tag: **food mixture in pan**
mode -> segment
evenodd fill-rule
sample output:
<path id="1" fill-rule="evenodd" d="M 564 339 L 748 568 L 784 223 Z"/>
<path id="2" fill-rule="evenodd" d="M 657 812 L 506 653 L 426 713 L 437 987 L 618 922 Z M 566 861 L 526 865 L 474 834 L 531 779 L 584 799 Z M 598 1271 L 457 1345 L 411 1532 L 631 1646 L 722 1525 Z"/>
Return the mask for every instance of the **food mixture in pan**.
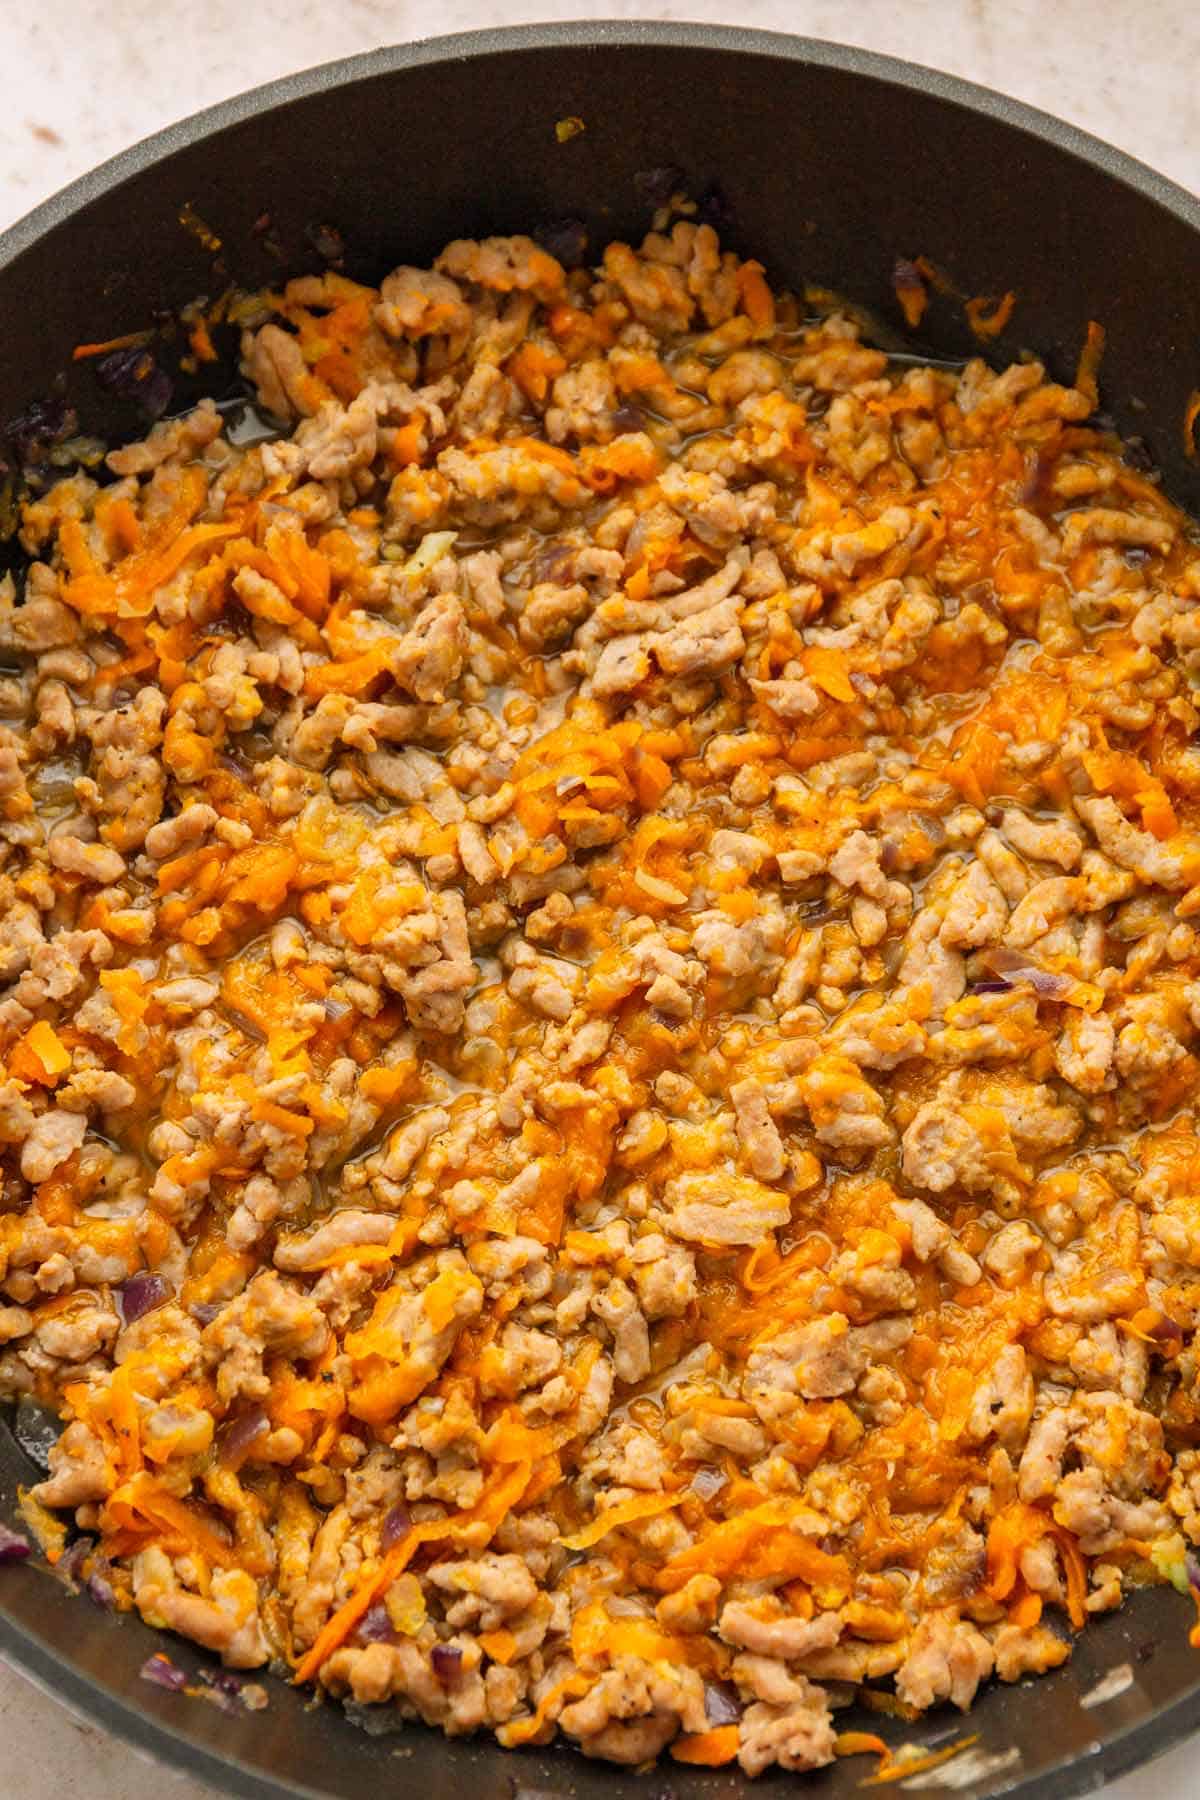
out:
<path id="1" fill-rule="evenodd" d="M 342 1698 L 517 1747 L 563 1737 L 594 1757 L 810 1769 L 863 1744 L 834 1721 L 852 1698 L 903 1717 L 1061 1663 L 1087 1621 L 1151 1579 L 1186 1586 L 1200 1528 L 1200 1397 L 1192 1331 L 1200 1299 L 1200 1161 L 1193 1117 L 1200 1043 L 1200 554 L 1192 529 L 1093 415 L 1094 355 L 1065 387 L 1033 361 L 941 371 L 888 360 L 838 311 L 816 319 L 688 217 L 571 271 L 527 237 L 463 241 L 369 289 L 330 272 L 244 304 L 243 368 L 278 431 L 235 444 L 211 402 L 108 456 L 108 480 L 68 476 L 24 508 L 25 578 L 2 591 L 0 1386 L 56 1409 L 66 1426 L 24 1508 L 46 1542 L 71 1522 L 116 1602 L 250 1670 L 271 1665 Z"/>

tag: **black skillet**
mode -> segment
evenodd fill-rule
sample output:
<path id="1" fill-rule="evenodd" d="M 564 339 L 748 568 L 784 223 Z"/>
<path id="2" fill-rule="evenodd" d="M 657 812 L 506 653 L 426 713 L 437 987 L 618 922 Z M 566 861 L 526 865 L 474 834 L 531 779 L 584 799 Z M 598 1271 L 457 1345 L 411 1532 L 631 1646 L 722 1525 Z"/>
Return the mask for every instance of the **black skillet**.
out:
<path id="1" fill-rule="evenodd" d="M 89 364 L 69 365 L 72 346 L 128 333 L 233 279 L 250 288 L 335 259 L 350 273 L 376 277 L 400 260 L 420 263 L 451 237 L 581 220 L 595 243 L 645 228 L 648 197 L 674 167 L 736 246 L 763 259 L 774 278 L 836 288 L 902 331 L 893 285 L 895 259 L 923 256 L 948 274 L 961 295 L 1019 296 L 1010 325 L 988 350 L 999 361 L 1031 348 L 1069 376 L 1090 318 L 1106 327 L 1103 397 L 1121 431 L 1141 438 L 1176 498 L 1200 512 L 1200 467 L 1185 450 L 1184 413 L 1200 378 L 1200 203 L 1132 160 L 1056 120 L 964 82 L 861 51 L 731 28 L 595 22 L 480 33 L 382 51 L 283 80 L 171 128 L 79 181 L 0 237 L 0 421 L 43 401 L 75 403 L 83 430 L 141 436 L 146 423 L 121 395 L 101 389 Z M 518 1794 L 731 1800 L 747 1791 L 739 1775 L 668 1765 L 642 1777 L 561 1752 L 505 1753 L 483 1742 L 450 1742 L 420 1728 L 377 1737 L 276 1682 L 265 1712 L 232 1712 L 147 1686 L 137 1671 L 163 1640 L 135 1620 L 111 1617 L 36 1566 L 0 1568 L 0 1651 L 55 1695 L 134 1744 L 236 1795 L 507 1799 Z M 941 1711 L 913 1727 L 884 1721 L 884 1737 L 937 1747 L 968 1731 L 980 1734 L 959 1794 L 1058 1797 L 1085 1792 L 1155 1755 L 1200 1725 L 1200 1657 L 1186 1643 L 1192 1608 L 1170 1589 L 1149 1591 L 1088 1629 L 1074 1658 L 1053 1676 L 984 1692 L 967 1722 Z M 755 1794 L 845 1800 L 871 1769 L 870 1759 L 852 1759 L 809 1778 L 777 1773 L 758 1780 Z M 952 359 L 977 350 L 956 297 L 934 299 L 916 347 Z M 0 1516 L 11 1519 L 15 1487 L 35 1472 L 0 1425 Z M 1132 1680 L 1113 1700 L 1085 1709 L 1080 1700 L 1122 1663 Z M 161 354 L 180 406 L 206 382 L 175 374 L 178 340 Z M 203 1661 L 189 1646 L 165 1644 L 189 1671 Z M 220 367 L 207 370 L 209 389 L 231 380 Z"/>

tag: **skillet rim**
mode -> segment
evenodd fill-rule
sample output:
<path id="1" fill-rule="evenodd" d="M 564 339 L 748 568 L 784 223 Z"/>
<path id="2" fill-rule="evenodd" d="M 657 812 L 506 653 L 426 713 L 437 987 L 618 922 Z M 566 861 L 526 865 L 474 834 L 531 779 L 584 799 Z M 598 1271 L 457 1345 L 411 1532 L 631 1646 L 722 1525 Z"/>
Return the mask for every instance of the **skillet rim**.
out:
<path id="1" fill-rule="evenodd" d="M 83 217 L 90 205 L 172 155 L 267 111 L 401 70 L 525 50 L 654 48 L 705 50 L 800 62 L 926 95 L 1014 128 L 1089 165 L 1162 209 L 1200 236 L 1200 199 L 1134 156 L 1057 116 L 977 82 L 865 48 L 778 32 L 701 22 L 596 20 L 494 27 L 427 38 L 380 48 L 296 71 L 211 105 L 144 137 L 65 185 L 0 233 L 0 275 L 49 231 Z M 331 1800 L 330 1790 L 275 1777 L 263 1777 L 235 1756 L 217 1755 L 186 1733 L 186 1720 L 168 1724 L 152 1717 L 142 1696 L 119 1694 L 63 1657 L 0 1606 L 0 1656 L 49 1696 L 151 1758 L 245 1800 Z M 1200 1666 L 1194 1687 L 1134 1725 L 1115 1731 L 1083 1756 L 990 1789 L 992 1800 L 1070 1800 L 1150 1762 L 1200 1730 Z M 521 1764 L 514 1761 L 512 1783 L 518 1787 Z"/>
<path id="2" fill-rule="evenodd" d="M 754 28 L 689 22 L 600 20 L 495 27 L 413 40 L 313 66 L 260 85 L 198 111 L 133 143 L 55 192 L 0 233 L 0 271 L 53 228 L 80 213 L 95 200 L 174 153 L 268 110 L 397 70 L 527 49 L 632 47 L 705 49 L 800 61 L 931 95 L 1014 127 L 1099 168 L 1105 174 L 1158 205 L 1200 234 L 1200 198 L 1131 154 L 1050 113 L 987 86 L 904 59 L 850 45 Z"/>

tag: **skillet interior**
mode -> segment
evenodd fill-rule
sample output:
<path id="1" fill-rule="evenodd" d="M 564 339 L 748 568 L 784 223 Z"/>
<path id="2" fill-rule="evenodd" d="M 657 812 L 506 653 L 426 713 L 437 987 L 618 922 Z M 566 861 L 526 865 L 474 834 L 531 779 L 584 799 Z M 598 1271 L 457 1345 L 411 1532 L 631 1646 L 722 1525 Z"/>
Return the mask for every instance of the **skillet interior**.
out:
<path id="1" fill-rule="evenodd" d="M 447 239 L 575 216 L 589 224 L 593 243 L 645 227 L 638 172 L 675 164 L 697 194 L 716 180 L 735 246 L 763 257 L 773 277 L 836 287 L 900 330 L 891 277 L 895 257 L 925 254 L 970 294 L 1019 294 L 1011 325 L 993 347 L 998 361 L 1033 346 L 1060 376 L 1071 373 L 1089 317 L 1109 333 L 1101 381 L 1121 432 L 1142 438 L 1176 499 L 1200 512 L 1200 466 L 1184 454 L 1183 418 L 1191 388 L 1200 386 L 1200 205 L 1165 181 L 1071 129 L 966 84 L 863 53 L 760 34 L 692 26 L 584 25 L 481 34 L 379 53 L 282 82 L 166 132 L 65 191 L 0 240 L 0 420 L 45 394 L 61 369 L 86 430 L 139 436 L 145 426 L 68 359 L 73 343 L 119 335 L 231 278 L 253 287 L 317 265 L 311 228 L 334 223 L 345 238 L 347 273 L 377 276 L 399 260 L 422 261 Z M 139 1682 L 137 1668 L 163 1641 L 134 1620 L 113 1621 L 33 1567 L 5 1569 L 0 1587 L 0 1649 L 95 1719 L 237 1794 L 360 1797 L 394 1785 L 446 1800 L 470 1783 L 484 1800 L 522 1789 L 592 1798 L 635 1791 L 714 1799 L 746 1791 L 738 1776 L 666 1765 L 645 1780 L 562 1753 L 511 1754 L 418 1731 L 375 1739 L 276 1685 L 266 1713 L 233 1717 Z M 1091 1626 L 1072 1663 L 1035 1682 L 985 1692 L 966 1726 L 944 1713 L 883 1735 L 932 1745 L 978 1730 L 979 1776 L 957 1790 L 970 1795 L 1078 1793 L 1143 1760 L 1200 1724 L 1200 1665 L 1186 1643 L 1190 1607 L 1167 1589 L 1137 1596 L 1123 1613 Z M 977 350 L 956 305 L 931 306 L 920 347 L 940 356 Z M 854 1792 L 870 1765 L 854 1760 L 805 1779 L 805 1791 L 827 1800 Z M 1136 1678 L 1124 1695 L 1093 1711 L 1078 1704 L 1102 1673 L 1128 1660 Z M 32 1470 L 0 1426 L 0 1515 Z M 221 236 L 224 276 L 178 215 L 188 205 Z M 763 1776 L 755 1792 L 795 1792 L 795 1776 Z M 554 121 L 574 114 L 586 130 L 560 145 Z M 181 1665 L 196 1666 L 190 1647 L 170 1645 Z"/>

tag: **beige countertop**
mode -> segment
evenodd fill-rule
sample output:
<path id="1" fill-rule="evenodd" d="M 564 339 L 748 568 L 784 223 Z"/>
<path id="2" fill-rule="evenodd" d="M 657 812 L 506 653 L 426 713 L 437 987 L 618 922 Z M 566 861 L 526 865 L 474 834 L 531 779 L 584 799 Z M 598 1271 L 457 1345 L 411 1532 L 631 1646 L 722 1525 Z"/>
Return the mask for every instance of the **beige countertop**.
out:
<path id="1" fill-rule="evenodd" d="M 8 223 L 72 178 L 149 132 L 222 98 L 287 72 L 391 42 L 486 25 L 568 18 L 671 18 L 734 22 L 853 43 L 941 67 L 1055 112 L 1132 152 L 1194 191 L 1200 191 L 1200 9 L 1188 0 L 1151 0 L 1119 10 L 1102 0 L 863 0 L 852 9 L 822 0 L 679 0 L 657 5 L 624 0 L 571 4 L 564 0 L 446 0 L 436 10 L 405 0 L 261 0 L 252 9 L 238 0 L 119 0 L 91 8 L 79 0 L 43 0 L 19 10 L 7 0 L 0 31 L 7 103 L 0 118 L 0 226 Z M 97 1800 L 215 1800 L 214 1790 L 166 1772 L 68 1713 L 0 1663 L 0 1739 L 5 1749 L 0 1800 L 57 1800 L 65 1793 Z M 1108 1790 L 1112 1800 L 1193 1800 L 1200 1791 L 1200 1751 L 1186 1747 Z"/>

